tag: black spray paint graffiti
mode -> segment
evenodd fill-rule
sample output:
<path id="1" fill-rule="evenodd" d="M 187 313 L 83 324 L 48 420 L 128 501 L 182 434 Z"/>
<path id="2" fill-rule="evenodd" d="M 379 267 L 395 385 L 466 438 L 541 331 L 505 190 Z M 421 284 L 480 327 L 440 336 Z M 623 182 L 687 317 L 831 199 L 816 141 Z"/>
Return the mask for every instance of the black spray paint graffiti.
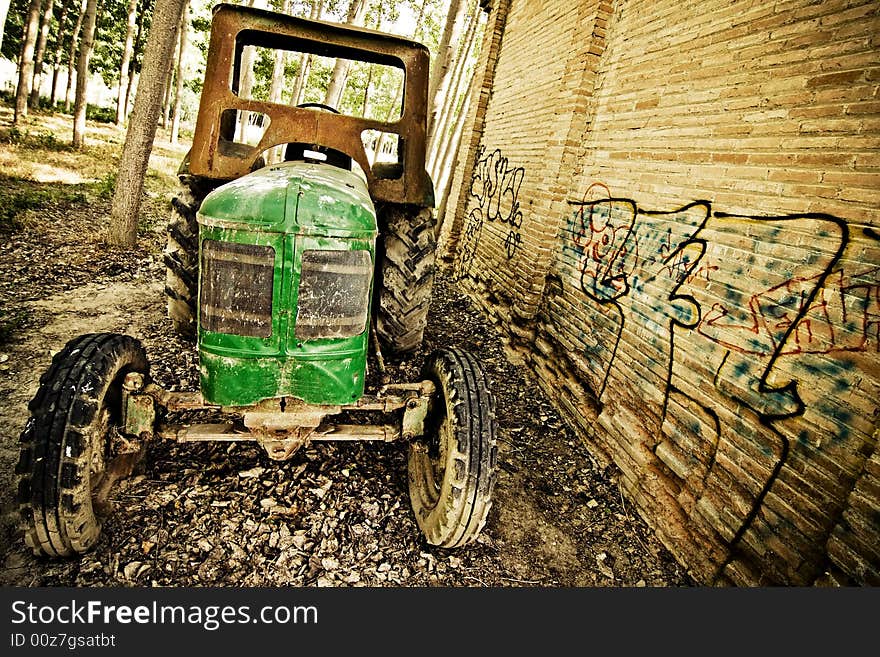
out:
<path id="1" fill-rule="evenodd" d="M 480 147 L 477 153 L 471 180 L 468 204 L 471 208 L 466 221 L 462 242 L 459 248 L 457 271 L 459 277 L 469 275 L 472 262 L 477 249 L 485 222 L 498 222 L 509 226 L 509 230 L 504 240 L 504 247 L 507 258 L 511 260 L 515 256 L 522 242 L 520 231 L 523 219 L 518 196 L 525 174 L 525 169 L 521 167 L 509 168 L 509 160 L 502 155 L 500 149 L 496 149 L 489 154 L 485 155 L 485 147 Z"/>
<path id="2" fill-rule="evenodd" d="M 801 426 L 826 425 L 839 441 L 846 441 L 856 421 L 844 401 L 820 399 L 806 386 L 807 405 L 795 377 L 832 376 L 841 393 L 853 388 L 854 354 L 880 351 L 880 267 L 841 265 L 846 248 L 857 243 L 861 263 L 878 262 L 869 255 L 880 250 L 876 232 L 859 229 L 853 236 L 844 220 L 822 214 L 768 217 L 736 216 L 713 211 L 708 201 L 698 201 L 671 212 L 646 212 L 629 199 L 609 198 L 596 201 L 569 202 L 576 208 L 569 223 L 570 239 L 563 249 L 564 260 L 574 266 L 595 330 L 581 335 L 588 360 L 597 366 L 589 382 L 600 402 L 612 381 L 616 391 L 629 384 L 630 370 L 650 380 L 645 388 L 660 390 L 658 426 L 647 427 L 649 435 L 658 435 L 654 450 L 692 490 L 696 509 L 730 545 L 730 556 L 754 523 L 795 442 L 811 438 L 806 430 L 796 431 L 787 420 L 808 414 Z M 619 348 L 624 329 L 637 335 L 641 349 L 637 362 L 620 362 Z M 737 461 L 754 443 L 760 444 L 750 473 L 738 471 Z M 703 490 L 729 490 L 730 503 L 721 508 Z"/>

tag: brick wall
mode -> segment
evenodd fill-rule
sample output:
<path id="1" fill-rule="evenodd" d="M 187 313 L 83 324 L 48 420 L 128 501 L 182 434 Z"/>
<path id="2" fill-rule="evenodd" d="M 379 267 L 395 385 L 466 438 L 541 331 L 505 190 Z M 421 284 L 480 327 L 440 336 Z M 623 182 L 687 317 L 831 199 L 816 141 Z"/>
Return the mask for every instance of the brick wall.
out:
<path id="1" fill-rule="evenodd" d="M 507 17 L 496 25 L 495 53 L 484 61 L 483 108 L 474 110 L 470 147 L 463 150 L 455 214 L 444 223 L 461 227 L 445 242 L 459 278 L 509 333 L 512 346 L 598 455 L 620 467 L 625 492 L 669 547 L 701 582 L 736 585 L 841 583 L 880 584 L 880 456 L 877 449 L 880 377 L 880 3 L 861 0 L 788 1 L 581 0 L 577 2 L 501 0 Z"/>

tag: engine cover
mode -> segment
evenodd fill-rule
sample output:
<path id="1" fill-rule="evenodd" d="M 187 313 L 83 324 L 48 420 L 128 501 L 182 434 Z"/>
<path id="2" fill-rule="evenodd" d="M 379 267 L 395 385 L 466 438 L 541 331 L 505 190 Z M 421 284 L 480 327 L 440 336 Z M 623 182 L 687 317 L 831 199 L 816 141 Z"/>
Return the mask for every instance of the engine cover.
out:
<path id="1" fill-rule="evenodd" d="M 377 230 L 376 213 L 363 175 L 323 163 L 296 161 L 265 167 L 217 188 L 204 199 L 198 214 L 200 230 L 200 261 L 198 330 L 201 385 L 204 400 L 224 406 L 242 406 L 277 397 L 296 397 L 310 404 L 348 404 L 363 395 L 367 353 Z"/>

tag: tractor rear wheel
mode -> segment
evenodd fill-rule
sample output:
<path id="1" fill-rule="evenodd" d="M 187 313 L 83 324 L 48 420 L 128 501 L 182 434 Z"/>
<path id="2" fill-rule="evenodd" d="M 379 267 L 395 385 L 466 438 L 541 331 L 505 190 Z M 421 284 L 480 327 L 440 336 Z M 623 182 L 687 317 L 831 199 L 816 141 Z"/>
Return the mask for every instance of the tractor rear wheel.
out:
<path id="1" fill-rule="evenodd" d="M 435 242 L 432 209 L 407 206 L 387 205 L 379 208 L 378 218 L 382 237 L 377 285 L 378 293 L 376 320 L 376 330 L 380 346 L 385 354 L 393 357 L 407 355 L 419 349 L 422 343 L 431 299 L 435 266 Z"/>
<path id="2" fill-rule="evenodd" d="M 204 198 L 210 190 L 193 183 L 185 186 L 179 195 L 172 199 L 172 209 L 168 225 L 167 241 L 164 256 L 166 275 L 165 293 L 167 300 L 167 313 L 176 332 L 187 339 L 194 340 L 196 332 L 196 313 L 198 282 L 198 226 L 196 214 Z"/>
<path id="3" fill-rule="evenodd" d="M 16 471 L 18 475 L 18 499 L 26 544 L 38 555 L 61 557 L 84 553 L 94 545 L 100 536 L 100 523 L 96 511 L 116 479 L 129 474 L 136 460 L 129 458 L 134 452 L 117 455 L 118 427 L 122 419 L 122 382 L 129 372 L 148 374 L 147 358 L 141 343 L 130 336 L 106 333 L 84 335 L 72 340 L 54 357 L 50 366 L 41 377 L 37 393 L 29 404 L 30 416 L 20 436 L 20 456 Z"/>
<path id="4" fill-rule="evenodd" d="M 445 547 L 455 547 L 467 544 L 477 538 L 486 521 L 492 502 L 492 494 L 496 477 L 497 448 L 493 398 L 485 375 L 478 361 L 466 351 L 452 348 L 435 351 L 428 359 L 422 376 L 435 384 L 437 393 L 429 408 L 425 429 L 425 439 L 410 442 L 408 469 L 410 499 L 417 523 L 430 544 Z"/>

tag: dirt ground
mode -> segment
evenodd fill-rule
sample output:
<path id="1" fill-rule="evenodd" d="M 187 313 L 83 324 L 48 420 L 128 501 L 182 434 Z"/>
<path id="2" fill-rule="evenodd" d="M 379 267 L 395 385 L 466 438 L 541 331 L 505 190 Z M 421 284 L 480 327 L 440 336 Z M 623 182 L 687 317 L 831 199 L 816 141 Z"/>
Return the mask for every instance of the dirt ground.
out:
<path id="1" fill-rule="evenodd" d="M 280 464 L 249 443 L 201 444 L 151 443 L 139 473 L 117 486 L 98 546 L 80 558 L 54 561 L 33 557 L 20 536 L 15 498 L 18 435 L 28 417 L 27 405 L 52 355 L 78 334 L 101 331 L 127 333 L 141 340 L 149 356 L 153 380 L 172 390 L 197 390 L 198 378 L 195 348 L 174 335 L 164 310 L 162 249 L 168 204 L 167 183 L 184 148 L 158 142 L 137 249 L 113 249 L 102 242 L 100 231 L 109 212 L 109 200 L 98 184 L 107 171 L 87 169 L 100 160 L 110 169 L 124 134 L 116 129 L 91 124 L 91 160 L 57 147 L 0 145 L 0 191 L 7 200 L 39 191 L 39 201 L 0 227 L 0 490 L 0 584 L 20 586 L 207 586 L 686 587 L 695 584 L 622 497 L 615 469 L 602 467 L 564 424 L 524 369 L 506 360 L 500 337 L 444 271 L 439 271 L 423 353 L 393 368 L 393 379 L 415 379 L 424 355 L 437 346 L 455 345 L 470 349 L 485 366 L 496 398 L 500 464 L 493 506 L 481 538 L 469 547 L 447 550 L 427 545 L 412 516 L 407 493 L 405 445 L 394 443 L 315 443 Z M 0 143 L 8 124 L 8 113 L 0 115 Z M 36 119 L 62 130 L 49 116 Z"/>

